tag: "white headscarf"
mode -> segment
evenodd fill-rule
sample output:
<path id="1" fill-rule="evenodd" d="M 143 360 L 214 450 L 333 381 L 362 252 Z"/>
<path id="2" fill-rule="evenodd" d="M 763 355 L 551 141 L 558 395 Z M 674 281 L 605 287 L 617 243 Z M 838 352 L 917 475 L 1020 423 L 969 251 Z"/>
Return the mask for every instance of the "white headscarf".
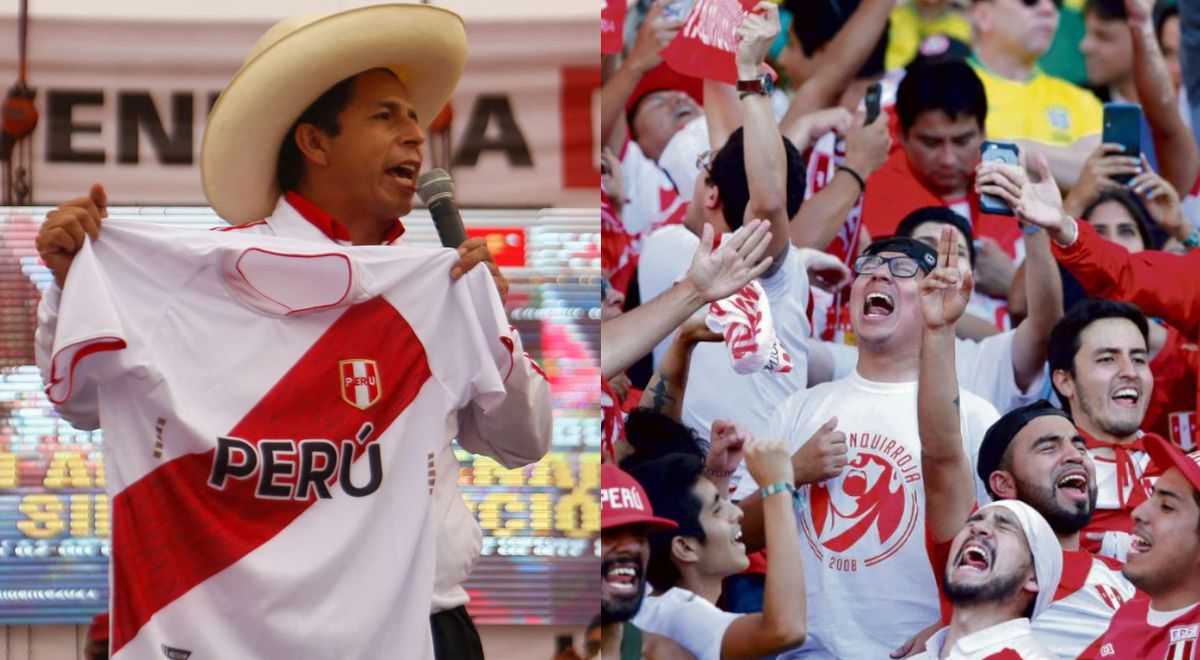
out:
<path id="1" fill-rule="evenodd" d="M 1024 531 L 1031 553 L 1035 577 L 1039 588 L 1031 618 L 1034 619 L 1051 604 L 1061 579 L 1063 562 L 1062 547 L 1053 530 L 1045 519 L 1037 511 L 1027 504 L 1018 500 L 999 500 L 986 505 L 979 510 L 999 506 L 1007 509 L 1013 513 Z"/>

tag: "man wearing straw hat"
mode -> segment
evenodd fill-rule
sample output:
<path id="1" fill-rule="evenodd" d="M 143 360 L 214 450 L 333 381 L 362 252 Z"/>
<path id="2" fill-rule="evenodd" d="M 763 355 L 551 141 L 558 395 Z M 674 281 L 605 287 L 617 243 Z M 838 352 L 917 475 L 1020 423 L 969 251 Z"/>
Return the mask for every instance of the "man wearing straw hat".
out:
<path id="1" fill-rule="evenodd" d="M 411 211 L 416 178 L 423 161 L 424 129 L 450 98 L 466 62 L 466 38 L 460 16 L 429 6 L 392 4 L 358 8 L 326 16 L 310 15 L 288 19 L 272 27 L 256 44 L 211 111 L 201 155 L 203 187 L 209 203 L 237 235 L 259 234 L 341 245 L 391 245 L 405 232 L 400 219 Z M 436 462 L 432 517 L 438 530 L 437 563 L 432 608 L 433 643 L 396 622 L 397 614 L 428 606 L 413 602 L 409 592 L 382 595 L 397 606 L 371 612 L 361 608 L 380 601 L 378 593 L 361 602 L 335 602 L 314 592 L 310 603 L 281 602 L 254 632 L 234 623 L 240 604 L 206 596 L 195 616 L 182 619 L 163 613 L 179 603 L 160 604 L 157 610 L 139 602 L 137 621 L 122 621 L 121 608 L 114 608 L 114 658 L 133 657 L 141 630 L 185 640 L 196 637 L 173 621 L 219 632 L 226 657 L 257 657 L 270 648 L 272 657 L 411 657 L 482 658 L 478 636 L 462 605 L 468 600 L 462 584 L 480 554 L 481 533 L 457 491 L 458 464 L 447 440 Z M 552 429 L 548 383 L 513 331 L 502 340 L 512 353 L 501 404 L 487 413 L 473 402 L 430 433 L 456 437 L 465 449 L 491 456 L 509 468 L 537 461 L 548 449 Z M 108 201 L 103 187 L 95 183 L 87 196 L 67 202 L 49 214 L 37 238 L 39 253 L 56 278 L 39 309 L 39 361 L 44 373 L 58 320 L 58 307 L 69 269 L 86 236 L 97 239 Z M 462 244 L 449 276 L 457 280 L 479 263 L 486 263 L 503 295 L 508 288 L 480 238 Z M 75 392 L 59 411 L 81 429 L 99 427 L 99 406 L 94 392 Z M 192 651 L 161 644 L 166 657 L 184 657 Z M 305 580 L 306 576 L 280 565 L 280 579 Z M 114 602 L 131 599 L 114 588 Z M 378 520 L 383 526 L 403 524 L 403 520 Z M 259 598 L 274 602 L 279 596 L 264 592 Z M 345 565 L 347 579 L 356 567 Z"/>

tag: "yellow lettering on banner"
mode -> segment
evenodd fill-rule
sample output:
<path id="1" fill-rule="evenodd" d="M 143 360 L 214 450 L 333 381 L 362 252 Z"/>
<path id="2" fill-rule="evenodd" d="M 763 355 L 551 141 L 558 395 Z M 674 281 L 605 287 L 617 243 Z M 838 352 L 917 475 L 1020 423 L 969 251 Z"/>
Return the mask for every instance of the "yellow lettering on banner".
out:
<path id="1" fill-rule="evenodd" d="M 488 493 L 478 505 L 477 513 L 480 527 L 494 537 L 509 537 L 513 536 L 512 530 L 506 528 L 503 518 L 508 504 L 520 502 L 521 495 L 517 493 Z"/>
<path id="2" fill-rule="evenodd" d="M 111 536 L 111 526 L 109 504 L 108 498 L 106 494 L 99 494 L 94 496 L 95 536 L 105 538 Z"/>
<path id="3" fill-rule="evenodd" d="M 480 456 L 476 456 L 471 464 L 471 474 L 468 478 L 464 471 L 461 481 L 464 484 L 471 484 L 481 486 L 488 486 L 496 484 L 498 475 L 505 469 L 492 459 Z"/>
<path id="4" fill-rule="evenodd" d="M 72 494 L 69 498 L 70 503 L 69 524 L 69 532 L 71 537 L 91 537 L 93 528 L 92 523 L 92 496 L 85 494 Z"/>
<path id="5" fill-rule="evenodd" d="M 536 493 L 529 496 L 530 530 L 537 532 L 548 532 L 554 530 L 554 500 L 550 493 Z"/>
<path id="6" fill-rule="evenodd" d="M 587 538 L 598 532 L 600 511 L 594 491 L 576 490 L 559 498 L 555 506 L 555 518 L 556 530 L 572 538 Z"/>
<path id="7" fill-rule="evenodd" d="M 599 489 L 600 485 L 600 455 L 597 453 L 588 453 L 580 455 L 578 470 L 579 488 L 584 489 Z"/>
<path id="8" fill-rule="evenodd" d="M 25 495 L 18 508 L 21 513 L 27 516 L 28 520 L 21 520 L 17 521 L 17 527 L 26 537 L 36 539 L 44 539 L 56 537 L 64 531 L 65 526 L 62 516 L 64 509 L 62 500 L 56 495 L 43 494 Z"/>
<path id="9" fill-rule="evenodd" d="M 51 489 L 80 488 L 95 488 L 92 476 L 88 472 L 85 458 L 83 452 L 55 452 L 44 478 L 44 487 Z"/>
<path id="10" fill-rule="evenodd" d="M 5 489 L 16 488 L 18 485 L 16 455 L 10 452 L 0 452 L 0 489 Z"/>
<path id="11" fill-rule="evenodd" d="M 95 488 L 106 488 L 106 471 L 102 452 L 97 451 L 93 453 L 91 457 L 95 470 Z"/>
<path id="12" fill-rule="evenodd" d="M 576 487 L 577 483 L 577 479 L 574 468 L 569 461 L 565 459 L 563 453 L 559 452 L 547 456 L 553 479 L 552 485 L 557 488 L 564 490 L 570 490 Z"/>

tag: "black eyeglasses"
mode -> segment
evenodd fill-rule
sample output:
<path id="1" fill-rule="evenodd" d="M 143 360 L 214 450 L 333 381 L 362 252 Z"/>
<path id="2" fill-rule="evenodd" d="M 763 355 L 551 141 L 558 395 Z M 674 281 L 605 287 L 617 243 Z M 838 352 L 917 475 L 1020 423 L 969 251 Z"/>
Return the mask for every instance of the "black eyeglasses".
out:
<path id="1" fill-rule="evenodd" d="M 711 167 L 713 158 L 715 154 L 715 151 L 710 149 L 699 154 L 695 162 L 697 170 L 703 169 L 711 175 Z"/>
<path id="2" fill-rule="evenodd" d="M 919 263 L 916 259 L 907 256 L 885 257 L 877 255 L 864 255 L 858 257 L 854 262 L 854 270 L 857 275 L 869 274 L 874 272 L 886 263 L 892 275 L 899 278 L 913 278 L 920 269 Z"/>

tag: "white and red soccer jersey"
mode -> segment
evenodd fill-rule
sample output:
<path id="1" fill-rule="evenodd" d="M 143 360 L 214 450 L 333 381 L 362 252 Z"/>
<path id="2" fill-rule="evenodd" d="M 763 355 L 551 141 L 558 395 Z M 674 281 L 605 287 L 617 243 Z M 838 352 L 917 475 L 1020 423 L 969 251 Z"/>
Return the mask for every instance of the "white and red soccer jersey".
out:
<path id="1" fill-rule="evenodd" d="M 488 413 L 502 402 L 506 375 L 514 368 L 510 330 L 488 272 L 476 268 L 453 284 L 447 274 L 458 257 L 454 250 L 398 247 L 340 247 L 240 232 L 202 232 L 108 220 L 102 238 L 76 255 L 60 305 L 47 393 L 57 405 L 95 390 L 99 398 L 113 515 L 112 646 L 115 658 L 157 657 L 168 650 L 211 658 L 348 658 L 433 657 L 428 621 L 434 576 L 434 525 L 429 515 L 435 458 L 444 445 L 446 421 L 471 401 Z"/>
<path id="2" fill-rule="evenodd" d="M 944 657 L 954 660 L 1053 660 L 1055 657 L 1031 628 L 1029 620 L 1024 618 L 1009 620 L 959 638 Z M 914 656 L 912 660 L 936 660 L 941 657 L 951 628 L 947 627 L 938 631 L 926 642 L 925 651 Z"/>
<path id="3" fill-rule="evenodd" d="M 808 601 L 808 636 L 803 648 L 779 656 L 783 658 L 885 658 L 916 631 L 924 629 L 939 617 L 937 582 L 925 544 L 925 502 L 917 417 L 917 382 L 885 383 L 866 380 L 856 372 L 845 378 L 813 387 L 793 395 L 779 406 L 769 438 L 788 440 L 791 452 L 803 446 L 817 428 L 835 415 L 847 439 L 847 464 L 839 476 L 804 488 L 808 504 L 797 514 Z M 999 418 L 993 406 L 967 391 L 962 392 L 960 421 L 964 450 L 973 463 L 986 430 Z M 758 487 L 748 475 L 739 484 L 734 499 L 751 496 Z M 977 497 L 983 495 L 982 483 L 975 482 Z"/>
<path id="4" fill-rule="evenodd" d="M 1053 601 L 1031 624 L 1036 637 L 1059 658 L 1095 658 L 1100 644 L 1100 640 L 1118 608 L 1134 597 L 1136 589 L 1120 572 L 1120 563 L 1105 557 L 1099 557 L 1085 551 L 1063 551 L 1063 570 L 1061 579 Z"/>
<path id="5" fill-rule="evenodd" d="M 1200 656 L 1196 649 L 1200 643 L 1200 605 L 1195 605 L 1167 621 L 1153 622 L 1156 612 L 1150 611 L 1150 598 L 1137 598 L 1123 605 L 1114 616 L 1111 624 L 1104 636 L 1098 653 L 1095 657 L 1102 659 L 1123 660 L 1127 658 L 1143 660 L 1194 660 Z"/>
<path id="6" fill-rule="evenodd" d="M 1106 544 L 1088 537 L 1090 533 L 1113 532 L 1125 537 L 1132 529 L 1131 511 L 1148 498 L 1153 481 L 1145 476 L 1150 460 L 1140 437 L 1129 444 L 1117 446 L 1095 440 L 1086 432 L 1080 429 L 1080 434 L 1084 437 L 1095 466 L 1098 493 L 1096 505 L 1092 518 L 1081 534 L 1081 548 L 1099 554 L 1104 548 L 1104 553 L 1123 561 L 1129 545 L 1110 541 Z"/>

